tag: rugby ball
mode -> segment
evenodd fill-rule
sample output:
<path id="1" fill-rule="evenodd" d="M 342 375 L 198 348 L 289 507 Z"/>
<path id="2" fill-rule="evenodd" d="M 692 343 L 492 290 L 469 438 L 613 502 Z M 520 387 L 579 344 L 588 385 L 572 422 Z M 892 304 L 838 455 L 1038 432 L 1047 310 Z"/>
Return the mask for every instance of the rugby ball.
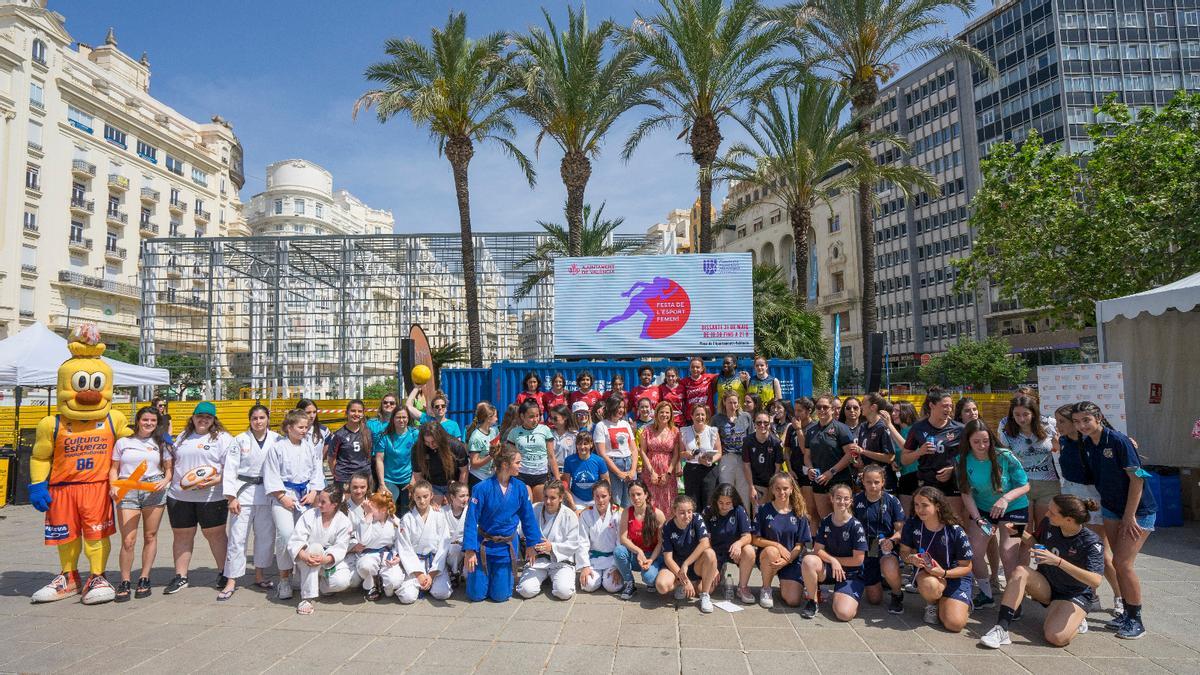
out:
<path id="1" fill-rule="evenodd" d="M 220 475 L 220 471 L 217 467 L 210 465 L 202 465 L 194 468 L 187 472 L 180 480 L 180 487 L 185 490 L 195 489 L 202 484 Z"/>

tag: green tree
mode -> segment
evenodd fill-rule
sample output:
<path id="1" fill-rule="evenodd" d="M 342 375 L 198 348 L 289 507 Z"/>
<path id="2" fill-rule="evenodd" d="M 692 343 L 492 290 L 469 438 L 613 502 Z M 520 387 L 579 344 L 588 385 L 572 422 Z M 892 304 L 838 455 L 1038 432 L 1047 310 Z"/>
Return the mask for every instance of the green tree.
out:
<path id="1" fill-rule="evenodd" d="M 871 125 L 870 113 L 877 105 L 881 86 L 899 71 L 899 62 L 910 57 L 928 57 L 944 53 L 961 55 L 980 65 L 991 68 L 986 56 L 966 43 L 941 30 L 946 24 L 947 10 L 958 10 L 969 16 L 974 6 L 973 0 L 812 0 L 804 3 L 788 5 L 771 14 L 796 28 L 794 41 L 808 46 L 810 60 L 829 73 L 845 87 L 852 103 L 860 133 L 865 137 Z M 873 215 L 873 180 L 864 177 L 857 186 L 862 273 L 861 278 L 861 335 L 868 336 L 876 331 L 877 313 L 875 271 L 876 260 Z"/>
<path id="2" fill-rule="evenodd" d="M 780 266 L 759 264 L 752 268 L 755 351 L 769 358 L 791 359 L 802 358 L 812 361 L 814 388 L 826 388 L 830 381 L 829 363 L 829 346 L 819 314 L 803 309 L 803 303 L 789 286 Z"/>
<path id="3" fill-rule="evenodd" d="M 363 394 L 363 398 L 368 400 L 375 399 L 379 399 L 388 394 L 397 394 L 399 390 L 396 377 L 386 377 L 383 381 L 370 384 L 364 387 Z"/>
<path id="4" fill-rule="evenodd" d="M 1200 211 L 1195 206 L 1200 193 L 1200 94 L 1178 95 L 1160 111 L 1141 109 L 1136 118 L 1112 97 L 1098 109 L 1102 121 L 1089 127 L 1095 150 L 1086 155 L 1063 154 L 1059 145 L 1046 145 L 1035 132 L 1019 147 L 1000 143 L 983 164 L 984 184 L 973 200 L 970 224 L 978 233 L 971 256 L 959 262 L 959 289 L 966 289 L 989 279 L 1005 296 L 1060 324 L 1080 326 L 1094 322 L 1094 302 L 1140 292 L 1200 271 Z"/>
<path id="5" fill-rule="evenodd" d="M 569 233 L 561 224 L 537 221 L 548 238 L 517 262 L 513 268 L 520 270 L 530 270 L 513 293 L 513 298 L 519 300 L 528 296 L 539 283 L 554 277 L 553 263 L 556 258 L 569 256 Z M 636 250 L 641 244 L 633 241 L 616 242 L 612 238 L 613 232 L 623 224 L 625 218 L 603 219 L 604 202 L 593 213 L 591 204 L 585 204 L 583 211 L 584 220 L 581 235 L 581 247 L 578 255 L 592 257 L 622 255 Z"/>
<path id="6" fill-rule="evenodd" d="M 426 127 L 440 154 L 446 157 L 452 168 L 459 213 L 463 276 L 465 289 L 470 360 L 473 367 L 483 366 L 477 281 L 471 218 L 468 168 L 477 143 L 492 142 L 516 162 L 532 188 L 536 173 L 530 161 L 511 141 L 516 131 L 512 119 L 512 82 L 507 76 L 508 61 L 504 53 L 506 38 L 503 33 L 492 33 L 479 40 L 468 39 L 464 13 L 451 13 L 443 29 L 432 28 L 429 47 L 411 38 L 387 40 L 384 50 L 389 60 L 370 65 L 365 74 L 367 80 L 380 86 L 363 94 L 355 103 L 354 113 L 374 107 L 379 121 L 383 123 L 400 114 L 407 115 L 414 126 Z"/>
<path id="7" fill-rule="evenodd" d="M 107 343 L 104 355 L 105 356 L 114 360 L 132 364 L 140 364 L 140 346 L 136 343 L 119 341 L 117 342 Z"/>
<path id="8" fill-rule="evenodd" d="M 582 232 L 584 225 L 584 193 L 592 171 L 591 162 L 599 154 L 604 138 L 622 114 L 640 105 L 659 106 L 657 102 L 647 96 L 651 78 L 637 70 L 643 57 L 628 44 L 613 44 L 618 29 L 612 20 L 604 20 L 593 29 L 589 27 L 586 9 L 568 8 L 567 29 L 560 32 L 549 12 L 543 9 L 547 29 L 532 26 L 527 34 L 513 35 L 512 40 L 516 48 L 513 73 L 520 94 L 514 101 L 515 109 L 533 121 L 539 130 L 535 145 L 535 154 L 545 138 L 550 136 L 564 152 L 559 170 L 567 193 L 566 206 L 570 255 L 582 256 Z"/>
<path id="9" fill-rule="evenodd" d="M 469 353 L 457 342 L 451 342 L 430 347 L 430 354 L 433 365 L 433 375 L 435 388 L 440 388 L 440 371 L 443 366 L 455 363 L 463 363 L 469 360 Z"/>
<path id="10" fill-rule="evenodd" d="M 193 354 L 170 352 L 156 356 L 155 367 L 163 368 L 168 371 L 171 384 L 168 388 L 169 395 L 175 395 L 181 400 L 196 388 L 203 381 L 205 373 L 205 362 L 199 357 Z"/>
<path id="11" fill-rule="evenodd" d="M 713 243 L 712 217 L 713 164 L 717 159 L 722 139 L 720 124 L 725 117 L 734 116 L 737 108 L 759 95 L 765 84 L 781 71 L 786 62 L 770 57 L 787 35 L 786 26 L 762 22 L 758 0 L 659 0 L 659 14 L 646 18 L 639 13 L 634 28 L 626 32 L 626 37 L 649 62 L 655 82 L 654 89 L 663 102 L 663 111 L 643 120 L 627 139 L 622 157 L 628 160 L 641 141 L 652 131 L 661 127 L 681 127 L 680 139 L 687 137 L 693 161 L 697 164 L 700 205 L 699 252 L 711 252 Z"/>
<path id="12" fill-rule="evenodd" d="M 932 357 L 928 364 L 919 368 L 919 379 L 927 385 L 956 386 L 970 386 L 978 388 L 1009 386 L 1023 382 L 1028 375 L 1029 369 L 1022 358 L 1010 353 L 1011 347 L 1005 339 L 993 336 L 981 341 L 969 340 L 953 345 L 944 353 Z"/>
<path id="13" fill-rule="evenodd" d="M 933 184 L 927 173 L 916 167 L 889 164 L 877 165 L 866 143 L 891 144 L 903 150 L 908 146 L 899 136 L 885 130 L 860 133 L 857 119 L 841 122 L 850 99 L 835 83 L 806 76 L 796 85 L 786 85 L 755 103 L 746 126 L 753 143 L 736 143 L 717 165 L 721 177 L 746 182 L 764 189 L 769 199 L 782 206 L 788 214 L 794 240 L 795 278 L 800 292 L 795 295 L 797 302 L 806 303 L 809 253 L 808 234 L 811 227 L 813 210 L 820 204 L 831 206 L 831 195 L 856 189 L 861 180 L 891 180 L 907 192 L 911 185 L 932 190 Z M 736 208 L 722 219 L 736 217 Z"/>

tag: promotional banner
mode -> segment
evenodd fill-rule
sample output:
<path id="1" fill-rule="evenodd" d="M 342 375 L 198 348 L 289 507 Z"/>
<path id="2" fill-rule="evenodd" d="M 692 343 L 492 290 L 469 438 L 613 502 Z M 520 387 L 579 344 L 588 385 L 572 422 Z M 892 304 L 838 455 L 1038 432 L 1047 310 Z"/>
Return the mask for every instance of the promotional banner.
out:
<path id="1" fill-rule="evenodd" d="M 752 256 L 748 253 L 564 258 L 555 259 L 554 352 L 557 357 L 621 357 L 744 354 L 753 353 Z"/>
<path id="2" fill-rule="evenodd" d="M 1042 415 L 1051 416 L 1059 406 L 1085 401 L 1091 401 L 1097 404 L 1112 426 L 1123 433 L 1127 433 L 1125 397 L 1122 362 L 1066 365 L 1039 366 L 1037 370 L 1038 378 L 1038 390 Z"/>

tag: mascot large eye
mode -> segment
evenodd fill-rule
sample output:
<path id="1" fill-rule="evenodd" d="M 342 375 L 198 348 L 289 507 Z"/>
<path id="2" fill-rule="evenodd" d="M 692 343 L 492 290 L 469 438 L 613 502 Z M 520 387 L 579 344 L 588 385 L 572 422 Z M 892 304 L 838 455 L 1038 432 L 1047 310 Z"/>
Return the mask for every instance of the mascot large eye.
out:
<path id="1" fill-rule="evenodd" d="M 80 391 L 88 389 L 91 376 L 91 374 L 85 371 L 78 371 L 71 376 L 71 382 L 74 389 Z"/>
<path id="2" fill-rule="evenodd" d="M 91 373 L 91 389 L 99 391 L 104 389 L 106 381 L 106 377 L 104 373 L 100 372 Z"/>

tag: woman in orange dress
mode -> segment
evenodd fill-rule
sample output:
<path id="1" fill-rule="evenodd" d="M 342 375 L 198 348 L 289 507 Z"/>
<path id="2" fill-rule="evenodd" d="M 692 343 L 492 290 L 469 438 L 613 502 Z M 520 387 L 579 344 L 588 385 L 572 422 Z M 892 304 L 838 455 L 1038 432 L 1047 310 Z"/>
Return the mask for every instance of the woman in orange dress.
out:
<path id="1" fill-rule="evenodd" d="M 677 479 L 682 443 L 680 431 L 674 424 L 674 409 L 669 401 L 661 401 L 655 408 L 653 421 L 640 431 L 641 441 L 638 445 L 642 463 L 641 479 L 648 487 L 654 504 L 670 504 L 678 493 Z"/>

